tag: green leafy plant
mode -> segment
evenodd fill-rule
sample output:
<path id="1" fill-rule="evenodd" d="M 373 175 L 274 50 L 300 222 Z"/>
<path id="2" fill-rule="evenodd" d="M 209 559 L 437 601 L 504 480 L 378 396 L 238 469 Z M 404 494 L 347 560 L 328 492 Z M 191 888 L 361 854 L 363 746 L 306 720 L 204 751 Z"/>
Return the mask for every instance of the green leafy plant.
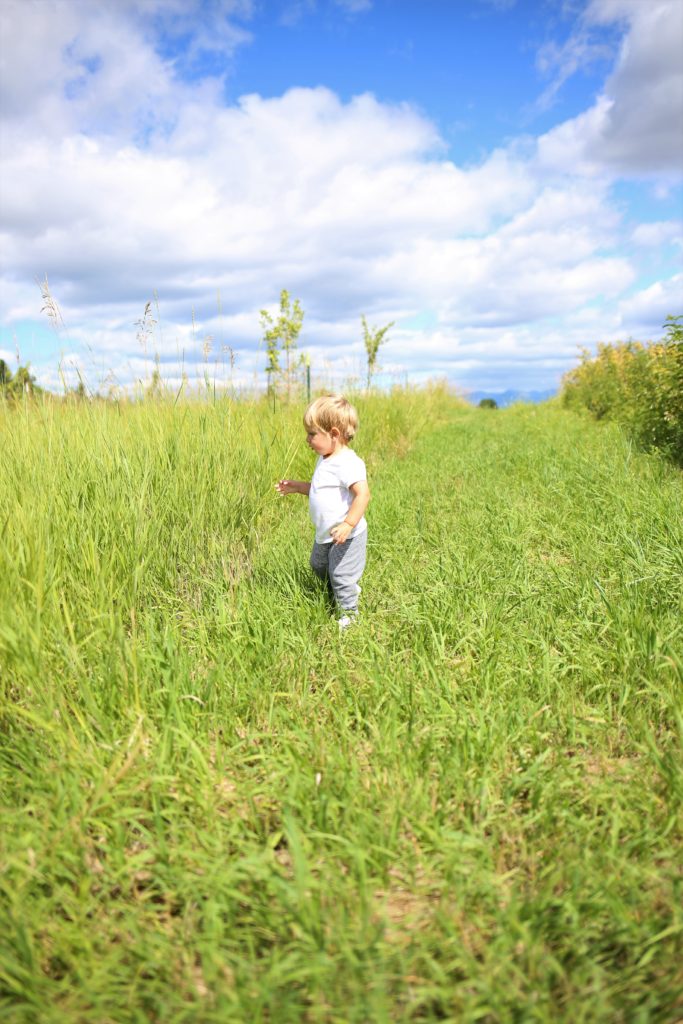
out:
<path id="1" fill-rule="evenodd" d="M 290 402 L 297 372 L 303 361 L 294 357 L 305 314 L 298 299 L 292 301 L 287 290 L 283 289 L 280 295 L 280 310 L 278 316 L 274 316 L 266 309 L 261 310 L 260 319 L 266 351 L 267 394 L 272 399 L 281 391 L 285 393 L 288 405 Z M 282 355 L 284 359 L 284 366 L 279 362 Z"/>
<path id="2" fill-rule="evenodd" d="M 365 315 L 361 317 L 364 344 L 367 358 L 367 368 L 366 385 L 368 390 L 370 389 L 372 377 L 376 369 L 377 357 L 380 346 L 387 341 L 386 335 L 395 322 L 393 321 L 381 328 L 378 327 L 374 328 L 368 326 Z"/>

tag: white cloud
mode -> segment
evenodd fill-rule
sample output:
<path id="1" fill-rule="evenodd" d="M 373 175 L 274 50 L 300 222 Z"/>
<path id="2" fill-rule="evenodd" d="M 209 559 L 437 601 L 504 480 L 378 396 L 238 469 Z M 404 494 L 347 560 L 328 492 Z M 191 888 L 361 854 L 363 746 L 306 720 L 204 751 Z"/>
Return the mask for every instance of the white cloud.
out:
<path id="1" fill-rule="evenodd" d="M 562 45 L 553 40 L 547 41 L 537 53 L 536 66 L 540 73 L 551 77 L 550 83 L 536 102 L 536 109 L 543 111 L 552 107 L 566 81 L 579 71 L 584 70 L 591 65 L 612 58 L 612 48 L 606 41 L 594 39 L 585 20 L 580 18 L 578 26 Z"/>
<path id="2" fill-rule="evenodd" d="M 640 224 L 633 230 L 632 241 L 636 246 L 650 248 L 660 248 L 670 244 L 683 247 L 683 221 L 659 221 Z"/>
<path id="3" fill-rule="evenodd" d="M 220 78 L 189 83 L 154 46 L 151 15 L 163 17 L 166 33 L 182 35 L 192 23 L 181 0 L 150 0 L 143 19 L 134 0 L 110 7 L 86 1 L 5 4 L 20 39 L 4 70 L 12 86 L 5 116 L 3 188 L 5 266 L 1 312 L 7 330 L 35 317 L 41 301 L 34 279 L 47 273 L 67 324 L 53 349 L 82 352 L 82 370 L 100 386 L 112 371 L 122 383 L 150 372 L 134 324 L 156 288 L 161 310 L 150 344 L 159 353 L 169 380 L 203 367 L 203 342 L 211 335 L 213 361 L 230 345 L 238 354 L 235 380 L 250 383 L 261 362 L 258 312 L 286 287 L 302 300 L 307 313 L 301 340 L 319 370 L 332 374 L 362 369 L 361 312 L 376 322 L 398 321 L 385 355 L 390 372 L 428 376 L 440 371 L 461 380 L 505 388 L 515 367 L 530 388 L 554 381 L 599 324 L 616 329 L 657 303 L 619 302 L 636 281 L 633 260 L 619 251 L 621 218 L 602 173 L 587 181 L 578 171 L 598 171 L 594 150 L 620 97 L 603 98 L 596 107 L 541 139 L 538 157 L 520 145 L 494 151 L 477 166 L 459 167 L 449 159 L 434 124 L 409 105 L 389 105 L 366 93 L 344 103 L 329 88 L 294 89 L 271 99 L 252 94 L 226 106 Z M 247 34 L 225 14 L 249 18 L 248 3 L 210 7 L 221 54 L 247 42 Z M 650 224 L 632 232 L 636 245 L 659 245 L 671 229 Z M 409 329 L 405 323 L 428 310 L 433 327 Z M 212 45 L 203 27 L 189 47 L 198 53 Z M 45 381 L 54 381 L 54 366 L 47 358 L 36 365 Z M 52 24 L 58 5 L 65 15 Z"/>
<path id="4" fill-rule="evenodd" d="M 202 4 L 201 0 L 121 0 L 107 5 L 98 0 L 4 0 L 0 6 L 0 37 L 2 41 L 3 119 L 4 148 L 27 134 L 53 141 L 72 133 L 85 132 L 133 140 L 151 131 L 169 130 L 176 118 L 178 106 L 193 97 L 195 102 L 220 96 L 221 78 L 199 83 L 199 89 L 185 85 L 177 72 L 210 50 L 217 51 L 228 60 L 238 46 L 249 42 L 251 35 L 234 21 L 234 17 L 249 18 L 252 5 L 246 0 L 221 0 L 217 3 Z M 163 58 L 154 45 L 161 30 L 170 37 L 182 37 L 186 44 L 177 56 Z"/>
<path id="5" fill-rule="evenodd" d="M 620 324 L 628 334 L 642 341 L 662 337 L 664 320 L 669 315 L 678 315 L 683 308 L 683 272 L 665 280 L 656 282 L 652 285 L 639 291 L 635 295 L 619 303 Z"/>
<path id="6" fill-rule="evenodd" d="M 667 173 L 678 177 L 683 167 L 683 63 L 680 56 L 683 51 L 683 3 L 679 0 L 592 0 L 584 15 L 583 27 L 623 21 L 628 25 L 615 69 L 606 82 L 604 91 L 589 110 L 553 129 L 539 140 L 539 156 L 544 166 L 569 172 L 626 174 L 634 176 Z"/>

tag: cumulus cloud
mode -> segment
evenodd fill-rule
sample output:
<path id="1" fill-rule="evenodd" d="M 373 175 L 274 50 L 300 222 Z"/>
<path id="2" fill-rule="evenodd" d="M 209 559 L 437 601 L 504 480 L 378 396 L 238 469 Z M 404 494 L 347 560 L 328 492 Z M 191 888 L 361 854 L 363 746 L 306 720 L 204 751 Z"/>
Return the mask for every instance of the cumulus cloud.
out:
<path id="1" fill-rule="evenodd" d="M 632 232 L 632 241 L 636 246 L 648 248 L 660 248 L 669 244 L 683 247 L 683 221 L 678 220 L 664 221 L 651 222 L 638 225 Z"/>
<path id="2" fill-rule="evenodd" d="M 667 316 L 681 310 L 683 298 L 683 272 L 659 282 L 638 291 L 632 296 L 619 304 L 620 323 L 622 327 L 622 337 L 624 330 L 643 341 L 649 338 L 659 338 L 662 334 L 662 328 Z"/>
<path id="3" fill-rule="evenodd" d="M 579 66 L 581 58 L 580 46 L 590 47 L 585 38 L 591 27 L 623 22 L 627 27 L 615 68 L 607 80 L 603 91 L 589 110 L 553 129 L 539 140 L 539 153 L 542 163 L 549 167 L 583 173 L 600 173 L 606 171 L 616 174 L 637 176 L 666 173 L 679 176 L 683 165 L 683 64 L 679 55 L 683 52 L 683 4 L 678 0 L 592 0 L 584 14 L 579 32 L 566 48 Z"/>
<path id="4" fill-rule="evenodd" d="M 227 310 L 248 304 L 254 310 L 282 282 L 302 292 L 315 316 L 343 317 L 347 309 L 410 314 L 426 305 L 474 321 L 531 319 L 571 309 L 597 293 L 612 294 L 631 280 L 627 262 L 602 254 L 614 231 L 615 215 L 601 190 L 576 183 L 541 190 L 527 166 L 501 151 L 467 171 L 432 155 L 438 141 L 432 126 L 408 107 L 391 108 L 365 95 L 343 105 L 329 90 L 294 90 L 275 100 L 247 97 L 236 107 L 195 118 L 185 111 L 173 135 L 153 151 L 112 145 L 79 136 L 68 139 L 56 150 L 37 143 L 9 159 L 9 205 L 13 212 L 13 271 L 19 278 L 34 274 L 36 266 L 47 267 L 78 319 L 92 303 L 143 302 L 151 288 L 161 286 L 171 315 L 192 303 L 204 308 L 220 288 Z M 55 208 L 47 230 L 31 198 L 49 189 Z M 79 244 L 71 244 L 76 224 Z"/>
<path id="5" fill-rule="evenodd" d="M 363 355 L 359 324 L 362 312 L 377 322 L 396 320 L 386 372 L 450 376 L 505 388 L 515 365 L 529 387 L 553 381 L 597 323 L 615 328 L 644 309 L 634 298 L 616 308 L 636 279 L 632 259 L 617 251 L 623 226 L 604 174 L 587 180 L 577 165 L 595 174 L 597 141 L 607 139 L 609 114 L 634 74 L 625 49 L 612 81 L 615 94 L 541 140 L 538 154 L 514 145 L 494 151 L 477 165 L 462 168 L 450 160 L 434 123 L 408 104 L 387 104 L 366 93 L 344 102 L 328 88 L 292 89 L 268 100 L 254 93 L 227 105 L 220 74 L 201 80 L 184 75 L 162 40 L 183 38 L 199 23 L 199 31 L 187 40 L 185 63 L 219 39 L 219 54 L 248 43 L 249 2 L 202 6 L 209 23 L 196 20 L 196 0 L 124 0 L 111 8 L 89 0 L 7 3 L 0 9 L 19 39 L 4 70 L 10 89 L 3 113 L 3 247 L 9 256 L 2 281 L 2 318 L 8 326 L 34 319 L 40 302 L 34 279 L 47 273 L 67 321 L 54 349 L 71 352 L 69 365 L 97 367 L 98 380 L 135 381 L 151 370 L 135 322 L 156 290 L 154 330 L 144 346 L 157 351 L 171 382 L 237 352 L 235 383 L 249 383 L 260 365 L 258 310 L 275 302 L 282 286 L 300 297 L 307 312 L 302 339 L 320 373 L 360 375 Z M 670 228 L 634 230 L 633 243 L 653 246 Z M 431 327 L 410 328 L 410 321 L 428 311 Z M 45 361 L 43 379 L 54 384 L 54 362 Z M 594 3 L 592 17 L 609 16 L 608 6 Z M 346 0 L 346 8 L 360 12 L 365 4 Z M 627 38 L 640 31 L 633 15 Z"/>

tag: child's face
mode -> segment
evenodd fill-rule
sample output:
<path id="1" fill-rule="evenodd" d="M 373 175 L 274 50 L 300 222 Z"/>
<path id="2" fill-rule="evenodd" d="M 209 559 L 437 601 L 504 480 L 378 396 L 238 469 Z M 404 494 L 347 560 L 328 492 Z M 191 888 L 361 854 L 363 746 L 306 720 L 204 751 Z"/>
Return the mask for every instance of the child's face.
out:
<path id="1" fill-rule="evenodd" d="M 332 454 L 337 448 L 339 441 L 339 431 L 334 427 L 330 433 L 320 430 L 321 429 L 307 431 L 307 445 L 320 456 L 326 457 Z"/>

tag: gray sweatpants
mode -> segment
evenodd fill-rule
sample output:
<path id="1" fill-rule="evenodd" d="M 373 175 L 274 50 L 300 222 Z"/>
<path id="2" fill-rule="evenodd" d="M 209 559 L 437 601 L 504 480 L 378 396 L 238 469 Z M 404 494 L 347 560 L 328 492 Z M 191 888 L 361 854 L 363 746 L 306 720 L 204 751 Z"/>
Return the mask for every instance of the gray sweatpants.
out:
<path id="1" fill-rule="evenodd" d="M 367 529 L 339 545 L 332 543 L 320 544 L 315 542 L 311 553 L 310 566 L 318 577 L 328 582 L 338 605 L 346 611 L 356 611 L 361 587 L 357 586 L 365 567 L 366 557 Z"/>

